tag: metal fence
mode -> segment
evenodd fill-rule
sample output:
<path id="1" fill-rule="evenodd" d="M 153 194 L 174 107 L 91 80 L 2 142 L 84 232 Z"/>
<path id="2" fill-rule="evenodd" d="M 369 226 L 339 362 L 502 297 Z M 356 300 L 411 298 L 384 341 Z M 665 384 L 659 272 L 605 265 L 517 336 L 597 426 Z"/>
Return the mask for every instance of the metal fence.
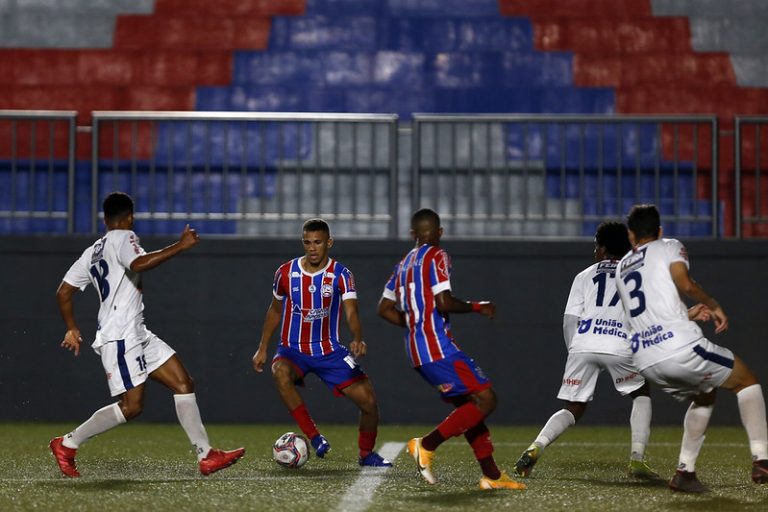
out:
<path id="1" fill-rule="evenodd" d="M 768 236 L 768 181 L 762 175 L 762 170 L 768 163 L 768 156 L 764 153 L 768 145 L 768 117 L 752 116 L 735 117 L 735 174 L 736 178 L 734 199 L 735 203 L 736 219 L 735 235 L 740 238 L 744 236 L 757 236 L 764 237 Z"/>
<path id="2" fill-rule="evenodd" d="M 73 233 L 75 158 L 76 151 L 75 128 L 76 111 L 30 111 L 0 110 L 0 232 L 11 233 L 30 233 L 55 231 Z"/>
<path id="3" fill-rule="evenodd" d="M 434 207 L 452 234 L 465 237 L 592 236 L 599 221 L 624 216 L 632 204 L 645 202 L 658 204 L 664 219 L 665 232 L 676 236 L 717 237 L 720 231 L 717 179 L 717 118 L 708 116 L 619 116 L 529 115 L 425 115 L 415 114 L 413 128 L 412 204 L 418 207 Z"/>
<path id="4" fill-rule="evenodd" d="M 93 112 L 93 232 L 99 228 L 99 201 L 109 190 L 120 189 L 132 193 L 137 202 L 137 219 L 144 233 L 164 233 L 180 231 L 186 221 L 195 220 L 207 232 L 244 235 L 296 236 L 304 219 L 317 215 L 331 221 L 335 232 L 343 236 L 393 238 L 397 236 L 397 116 L 378 114 L 236 113 L 223 112 Z"/>
<path id="5" fill-rule="evenodd" d="M 147 234 L 174 234 L 189 220 L 206 232 L 234 235 L 294 236 L 304 218 L 317 215 L 331 220 L 337 236 L 395 239 L 406 235 L 397 227 L 412 209 L 429 205 L 439 211 L 453 237 L 513 238 L 530 236 L 589 237 L 602 219 L 621 217 L 634 202 L 652 202 L 660 206 L 668 235 L 688 237 L 768 237 L 768 181 L 762 176 L 763 148 L 768 146 L 768 117 L 740 117 L 736 118 L 734 179 L 718 187 L 718 147 L 731 141 L 719 138 L 716 118 L 708 116 L 414 115 L 411 137 L 398 141 L 398 123 L 395 115 L 181 112 L 97 112 L 93 113 L 91 160 L 76 160 L 76 112 L 48 111 L 0 111 L 0 234 L 99 232 L 101 200 L 108 191 L 118 189 L 131 193 L 137 201 L 137 230 Z"/>

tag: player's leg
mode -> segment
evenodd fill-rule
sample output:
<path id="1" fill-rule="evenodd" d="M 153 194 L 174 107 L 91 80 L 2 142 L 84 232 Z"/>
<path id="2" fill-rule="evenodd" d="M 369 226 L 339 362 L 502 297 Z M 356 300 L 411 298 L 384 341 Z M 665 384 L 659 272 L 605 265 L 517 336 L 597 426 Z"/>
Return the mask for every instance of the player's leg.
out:
<path id="1" fill-rule="evenodd" d="M 659 477 L 658 473 L 651 468 L 645 460 L 645 452 L 650 436 L 650 424 L 652 416 L 652 406 L 650 396 L 650 387 L 645 381 L 642 386 L 628 394 L 632 399 L 632 408 L 630 416 L 631 438 L 630 460 L 628 471 L 629 475 L 637 478 L 654 479 Z"/>
<path id="2" fill-rule="evenodd" d="M 564 407 L 553 414 L 547 421 L 533 442 L 521 455 L 515 463 L 515 472 L 520 476 L 526 477 L 530 475 L 534 466 L 543 454 L 544 449 L 578 421 L 587 409 L 587 404 L 593 397 L 598 376 L 601 370 L 597 354 L 583 353 L 569 353 L 562 379 L 562 384 L 557 397 L 565 403 Z"/>
<path id="3" fill-rule="evenodd" d="M 359 462 L 360 466 L 387 467 L 393 465 L 387 460 L 374 451 L 376 441 L 379 418 L 379 410 L 377 400 L 373 386 L 369 378 L 356 381 L 340 391 L 354 403 L 360 409 L 358 438 L 359 456 Z"/>
<path id="4" fill-rule="evenodd" d="M 291 415 L 305 436 L 309 439 L 318 457 L 323 458 L 330 449 L 330 444 L 320 433 L 303 400 L 297 389 L 296 383 L 302 381 L 309 368 L 309 362 L 297 351 L 280 346 L 277 351 L 271 367 L 273 379 L 279 395 Z"/>
<path id="5" fill-rule="evenodd" d="M 616 390 L 623 396 L 629 395 L 632 399 L 632 408 L 630 416 L 631 437 L 630 460 L 628 466 L 628 476 L 644 479 L 655 479 L 659 476 L 648 464 L 644 459 L 646 449 L 650 435 L 650 425 L 652 414 L 652 408 L 650 396 L 650 387 L 643 377 L 634 366 L 631 352 L 627 348 L 627 352 L 621 355 L 602 355 L 605 367 L 610 374 Z"/>
<path id="6" fill-rule="evenodd" d="M 707 492 L 708 488 L 698 480 L 695 470 L 695 464 L 704 441 L 707 427 L 713 411 L 713 407 L 716 396 L 716 389 L 707 393 L 703 393 L 694 397 L 686 413 L 684 420 L 684 429 L 677 471 L 668 484 L 673 491 L 697 493 Z"/>
<path id="7" fill-rule="evenodd" d="M 211 447 L 206 429 L 202 421 L 194 390 L 194 382 L 190 375 L 179 358 L 168 345 L 152 334 L 151 339 L 145 347 L 146 364 L 149 375 L 153 380 L 162 384 L 173 392 L 176 412 L 178 420 L 194 449 L 201 473 L 207 475 L 230 466 L 239 460 L 244 454 L 245 450 L 241 448 L 226 451 L 216 449 Z"/>
<path id="8" fill-rule="evenodd" d="M 119 401 L 97 410 L 90 418 L 66 435 L 54 438 L 49 445 L 60 469 L 65 476 L 72 477 L 80 476 L 75 463 L 76 450 L 85 442 L 95 436 L 111 429 L 139 415 L 143 408 L 144 386 L 146 371 L 140 362 L 141 345 L 126 346 L 125 340 L 115 340 L 95 349 L 101 357 L 103 367 L 107 375 L 111 396 L 120 396 Z"/>
<path id="9" fill-rule="evenodd" d="M 752 478 L 755 483 L 768 483 L 768 428 L 766 424 L 766 408 L 762 389 L 755 375 L 738 356 L 734 356 L 733 370 L 726 381 L 721 387 L 728 389 L 736 393 L 741 419 L 747 433 L 753 461 Z"/>

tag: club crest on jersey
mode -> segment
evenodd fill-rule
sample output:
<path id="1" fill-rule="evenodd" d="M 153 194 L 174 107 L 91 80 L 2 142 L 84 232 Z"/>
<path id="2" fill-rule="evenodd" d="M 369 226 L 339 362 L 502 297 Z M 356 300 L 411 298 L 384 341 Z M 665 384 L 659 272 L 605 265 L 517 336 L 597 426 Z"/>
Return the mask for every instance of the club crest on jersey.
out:
<path id="1" fill-rule="evenodd" d="M 333 293 L 333 289 L 332 285 L 326 283 L 322 285 L 321 290 L 321 295 L 326 298 L 331 297 Z"/>
<path id="2" fill-rule="evenodd" d="M 312 284 L 308 286 L 308 290 L 310 293 L 314 293 L 317 289 L 315 285 L 313 284 Z"/>

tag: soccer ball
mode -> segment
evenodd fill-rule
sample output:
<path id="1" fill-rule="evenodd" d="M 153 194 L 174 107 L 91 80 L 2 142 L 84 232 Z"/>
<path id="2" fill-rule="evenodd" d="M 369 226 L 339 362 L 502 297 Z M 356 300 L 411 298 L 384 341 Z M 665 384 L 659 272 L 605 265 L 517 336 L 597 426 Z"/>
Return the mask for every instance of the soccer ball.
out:
<path id="1" fill-rule="evenodd" d="M 273 446 L 272 454 L 275 461 L 280 465 L 284 467 L 294 469 L 302 467 L 307 461 L 309 457 L 309 442 L 304 436 L 291 432 L 287 432 L 277 439 Z"/>

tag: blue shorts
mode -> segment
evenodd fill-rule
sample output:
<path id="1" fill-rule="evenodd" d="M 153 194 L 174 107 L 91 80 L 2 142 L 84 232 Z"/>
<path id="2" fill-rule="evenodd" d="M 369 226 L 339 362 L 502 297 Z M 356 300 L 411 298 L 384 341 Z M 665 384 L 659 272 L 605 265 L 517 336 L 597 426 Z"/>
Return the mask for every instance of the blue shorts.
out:
<path id="1" fill-rule="evenodd" d="M 462 352 L 458 352 L 441 360 L 416 367 L 415 370 L 430 384 L 436 387 L 443 398 L 462 396 L 476 393 L 492 387 L 491 382 L 471 358 Z"/>
<path id="2" fill-rule="evenodd" d="M 337 396 L 343 396 L 341 390 L 356 382 L 367 378 L 367 376 L 353 357 L 345 347 L 341 346 L 329 354 L 322 356 L 310 356 L 290 347 L 279 345 L 271 364 L 279 360 L 286 360 L 294 369 L 297 375 L 296 384 L 303 387 L 305 374 L 315 373 L 333 392 Z"/>

